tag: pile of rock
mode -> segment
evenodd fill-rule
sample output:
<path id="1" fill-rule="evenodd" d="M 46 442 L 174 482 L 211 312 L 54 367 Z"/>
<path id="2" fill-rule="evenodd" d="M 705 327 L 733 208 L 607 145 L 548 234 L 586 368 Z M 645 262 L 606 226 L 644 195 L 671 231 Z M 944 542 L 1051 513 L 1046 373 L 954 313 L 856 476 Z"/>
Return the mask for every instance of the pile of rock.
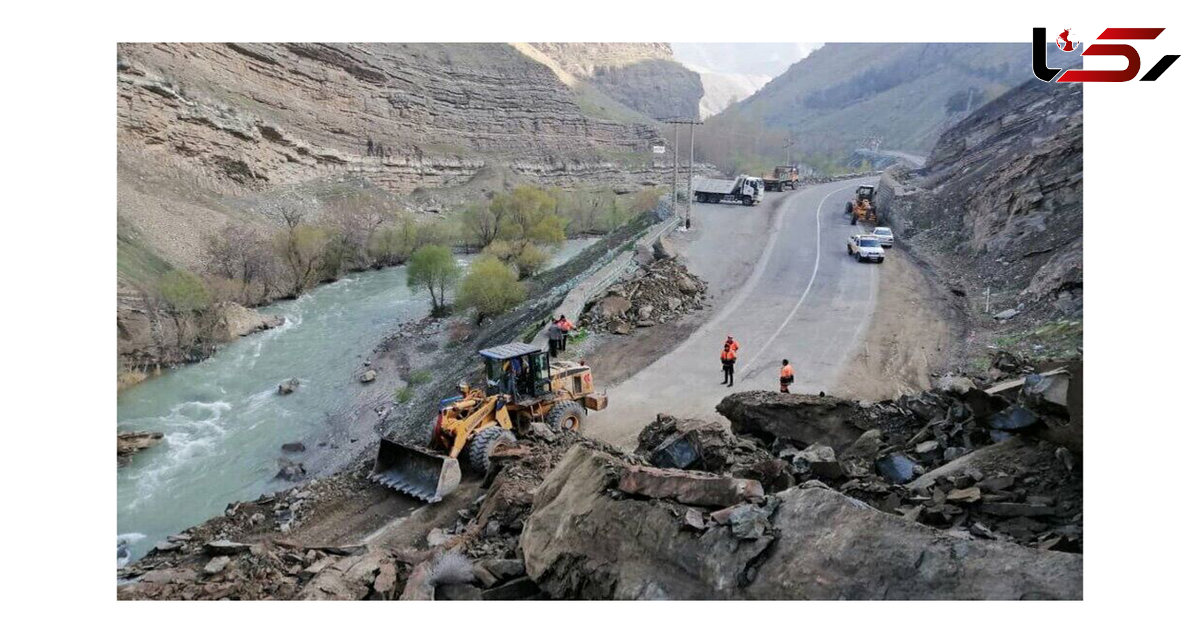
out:
<path id="1" fill-rule="evenodd" d="M 661 416 L 642 430 L 635 453 L 627 454 L 574 432 L 556 432 L 537 422 L 517 428 L 518 444 L 497 447 L 483 483 L 486 493 L 432 527 L 421 550 L 393 550 L 372 546 L 315 547 L 289 541 L 306 515 L 364 492 L 366 467 L 228 508 L 226 515 L 163 541 L 146 557 L 121 571 L 120 598 L 489 599 L 564 598 L 893 598 L 952 599 L 1080 598 L 1082 591 L 1082 456 L 1074 365 L 1067 369 L 1031 374 L 983 390 L 967 379 L 944 378 L 935 390 L 880 403 L 861 403 L 826 397 L 743 391 L 725 398 L 717 408 L 731 424 Z"/>
<path id="2" fill-rule="evenodd" d="M 936 390 L 868 405 L 833 398 L 756 392 L 735 393 L 722 401 L 717 410 L 729 418 L 734 430 L 769 442 L 770 453 L 788 463 L 791 476 L 800 483 L 816 480 L 891 514 L 978 538 L 1011 541 L 1040 548 L 1082 552 L 1082 433 L 1070 414 L 1071 370 L 1057 370 L 1023 377 L 982 391 L 966 378 L 942 378 Z"/>
<path id="3" fill-rule="evenodd" d="M 689 273 L 684 265 L 673 257 L 656 260 L 637 268 L 629 278 L 610 287 L 605 295 L 589 303 L 581 318 L 582 326 L 624 335 L 639 327 L 650 327 L 673 320 L 689 312 L 703 307 L 707 285 L 704 281 Z"/>
<path id="4" fill-rule="evenodd" d="M 1013 544 L 962 538 L 872 508 L 815 480 L 771 496 L 755 481 L 713 474 L 632 464 L 583 444 L 574 445 L 538 488 L 520 540 L 527 575 L 549 597 L 583 599 L 957 599 L 1080 598 L 1082 593 L 1082 558 L 1076 554 L 1044 551 Z"/>
<path id="5" fill-rule="evenodd" d="M 213 600 L 230 598 L 243 599 L 395 599 L 398 595 L 398 579 L 402 578 L 408 566 L 391 551 L 363 546 L 333 547 L 307 547 L 281 540 L 242 543 L 225 539 L 197 542 L 187 532 L 170 538 L 156 549 L 160 552 L 178 551 L 178 557 L 148 557 L 130 567 L 131 582 L 118 586 L 118 599 L 190 599 Z"/>

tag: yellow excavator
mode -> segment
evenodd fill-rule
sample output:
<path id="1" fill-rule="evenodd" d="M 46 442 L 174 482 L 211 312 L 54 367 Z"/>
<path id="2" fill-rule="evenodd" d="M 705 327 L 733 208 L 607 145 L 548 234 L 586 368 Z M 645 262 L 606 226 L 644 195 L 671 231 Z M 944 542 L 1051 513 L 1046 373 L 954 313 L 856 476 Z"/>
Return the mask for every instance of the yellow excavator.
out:
<path id="1" fill-rule="evenodd" d="M 856 190 L 854 199 L 846 204 L 845 213 L 850 216 L 852 225 L 860 222 L 873 225 L 878 222 L 874 203 L 875 187 L 868 185 L 860 185 Z"/>
<path id="2" fill-rule="evenodd" d="M 581 428 L 587 410 L 598 411 L 607 408 L 607 395 L 595 392 L 590 366 L 570 361 L 551 361 L 544 350 L 526 343 L 511 343 L 484 349 L 478 353 L 484 359 L 485 387 L 479 390 L 464 382 L 459 385 L 459 395 L 441 401 L 428 448 L 418 448 L 382 437 L 370 480 L 428 502 L 437 502 L 458 487 L 462 476 L 459 457 L 464 456 L 469 468 L 482 473 L 487 472 L 493 450 L 501 443 L 515 444 L 514 426 L 532 422 L 546 422 L 553 431 L 575 431 Z"/>

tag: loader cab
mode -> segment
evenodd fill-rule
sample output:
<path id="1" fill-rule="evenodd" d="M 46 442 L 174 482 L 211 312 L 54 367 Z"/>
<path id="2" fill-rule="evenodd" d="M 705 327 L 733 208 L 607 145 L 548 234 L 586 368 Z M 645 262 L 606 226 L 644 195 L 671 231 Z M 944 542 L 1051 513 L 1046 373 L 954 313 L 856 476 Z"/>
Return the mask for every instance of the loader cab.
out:
<path id="1" fill-rule="evenodd" d="M 860 200 L 869 200 L 873 199 L 876 187 L 868 185 L 860 185 L 856 191 L 856 197 Z"/>
<path id="2" fill-rule="evenodd" d="M 479 353 L 484 359 L 487 395 L 510 394 L 516 399 L 528 397 L 538 397 L 550 392 L 550 377 L 549 356 L 541 349 L 533 345 L 522 343 L 512 343 L 483 349 Z"/>

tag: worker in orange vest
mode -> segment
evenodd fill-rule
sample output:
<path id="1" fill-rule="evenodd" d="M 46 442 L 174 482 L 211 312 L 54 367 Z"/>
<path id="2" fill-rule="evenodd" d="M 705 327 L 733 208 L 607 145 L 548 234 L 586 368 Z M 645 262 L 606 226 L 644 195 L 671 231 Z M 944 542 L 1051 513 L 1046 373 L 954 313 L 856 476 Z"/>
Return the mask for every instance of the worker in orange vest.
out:
<path id="1" fill-rule="evenodd" d="M 794 382 L 794 370 L 787 359 L 783 359 L 780 377 L 780 389 L 781 393 L 789 393 L 789 385 Z"/>
<path id="2" fill-rule="evenodd" d="M 732 388 L 734 377 L 734 366 L 737 356 L 738 345 L 730 335 L 725 343 L 720 356 L 724 378 L 722 383 Z"/>
<path id="3" fill-rule="evenodd" d="M 554 323 L 562 332 L 562 336 L 559 345 L 559 351 L 565 351 L 566 349 L 568 333 L 576 328 L 565 316 L 565 314 L 560 314 L 560 317 Z"/>

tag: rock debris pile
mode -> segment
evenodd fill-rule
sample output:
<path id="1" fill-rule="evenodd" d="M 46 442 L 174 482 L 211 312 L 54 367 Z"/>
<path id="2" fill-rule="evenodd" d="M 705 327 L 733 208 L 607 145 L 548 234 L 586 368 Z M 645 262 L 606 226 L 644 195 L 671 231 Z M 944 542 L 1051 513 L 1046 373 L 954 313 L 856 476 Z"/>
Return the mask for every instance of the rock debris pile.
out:
<path id="1" fill-rule="evenodd" d="M 810 599 L 1076 599 L 1082 596 L 1082 438 L 1078 384 L 1081 364 L 1061 369 L 1028 374 L 982 388 L 966 378 L 943 377 L 935 390 L 878 403 L 766 392 L 737 392 L 717 406 L 730 424 L 661 416 L 643 429 L 631 455 L 575 432 L 555 432 L 540 422 L 517 428 L 518 442 L 497 447 L 481 493 L 437 521 L 418 548 L 387 548 L 374 543 L 328 546 L 297 544 L 293 526 L 365 493 L 365 468 L 230 507 L 226 515 L 163 541 L 148 557 L 120 571 L 119 598 L 195 599 L 243 598 L 484 600 L 546 598 L 586 599 L 715 598 Z"/>
<path id="2" fill-rule="evenodd" d="M 624 336 L 639 327 L 649 327 L 674 320 L 689 312 L 703 308 L 707 283 L 687 271 L 686 267 L 672 255 L 638 267 L 629 278 L 610 287 L 605 295 L 589 303 L 582 317 L 584 327 L 603 330 Z"/>

